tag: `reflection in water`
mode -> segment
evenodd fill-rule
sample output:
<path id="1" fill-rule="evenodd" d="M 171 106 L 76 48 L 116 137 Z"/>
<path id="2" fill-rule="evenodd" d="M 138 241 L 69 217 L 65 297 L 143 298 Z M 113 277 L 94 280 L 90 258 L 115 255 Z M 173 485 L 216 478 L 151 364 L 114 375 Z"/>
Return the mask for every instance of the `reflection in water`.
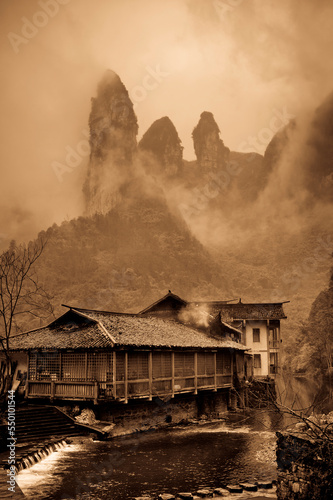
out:
<path id="1" fill-rule="evenodd" d="M 280 375 L 276 377 L 277 393 L 277 401 L 285 407 L 301 412 L 306 415 L 310 415 L 312 412 L 317 413 L 328 413 L 333 410 L 333 402 L 327 382 L 303 377 L 295 377 L 288 375 Z M 295 419 L 288 417 L 284 417 L 285 424 L 295 423 Z"/>
<path id="2" fill-rule="evenodd" d="M 316 381 L 305 378 L 292 377 L 289 375 L 280 375 L 276 377 L 278 401 L 279 402 L 288 407 L 297 410 L 303 410 L 312 406 L 318 402 L 318 397 L 320 394 L 319 387 Z"/>
<path id="3" fill-rule="evenodd" d="M 226 424 L 221 422 L 140 434 L 106 442 L 98 442 L 86 441 L 82 444 L 71 445 L 49 457 L 39 464 L 18 474 L 18 482 L 28 499 L 32 498 L 36 500 L 47 499 L 75 498 L 79 499 L 122 500 L 146 494 L 156 494 L 162 492 L 192 491 L 205 486 L 218 486 L 232 482 L 251 481 L 258 479 L 272 479 L 276 476 L 275 453 L 275 430 L 280 426 L 281 420 L 275 413 L 267 411 L 253 411 L 240 414 L 231 415 Z"/>

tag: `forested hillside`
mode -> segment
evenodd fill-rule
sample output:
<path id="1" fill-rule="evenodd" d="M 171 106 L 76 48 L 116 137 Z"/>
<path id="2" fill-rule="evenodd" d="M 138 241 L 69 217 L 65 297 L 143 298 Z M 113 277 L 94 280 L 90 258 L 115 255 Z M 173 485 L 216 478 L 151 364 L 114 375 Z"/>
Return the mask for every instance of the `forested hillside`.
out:
<path id="1" fill-rule="evenodd" d="M 282 325 L 285 350 L 296 352 L 302 324 L 306 321 L 313 301 L 326 284 L 333 248 L 332 232 L 333 170 L 332 142 L 333 130 L 333 96 L 305 118 L 293 120 L 273 137 L 264 154 L 231 152 L 222 140 L 220 130 L 211 112 L 203 112 L 193 130 L 193 138 L 197 161 L 188 162 L 183 159 L 183 149 L 177 131 L 169 117 L 160 118 L 146 131 L 138 146 L 136 141 L 137 121 L 127 90 L 116 73 L 107 72 L 98 88 L 89 120 L 91 154 L 84 187 L 86 210 L 78 219 L 63 222 L 59 227 L 55 225 L 46 231 L 48 243 L 39 265 L 40 278 L 50 294 L 57 313 L 61 303 L 118 311 L 137 311 L 171 290 L 186 299 L 217 300 L 240 298 L 244 301 L 292 301 L 285 307 L 289 319 Z"/>
<path id="2" fill-rule="evenodd" d="M 325 376 L 330 375 L 333 364 L 333 268 L 332 266 L 328 287 L 320 292 L 314 301 L 312 305 L 309 317 L 300 330 L 295 340 L 295 347 L 298 351 L 298 356 L 289 360 L 291 366 L 296 373 L 308 372 L 315 376 L 321 375 Z"/>

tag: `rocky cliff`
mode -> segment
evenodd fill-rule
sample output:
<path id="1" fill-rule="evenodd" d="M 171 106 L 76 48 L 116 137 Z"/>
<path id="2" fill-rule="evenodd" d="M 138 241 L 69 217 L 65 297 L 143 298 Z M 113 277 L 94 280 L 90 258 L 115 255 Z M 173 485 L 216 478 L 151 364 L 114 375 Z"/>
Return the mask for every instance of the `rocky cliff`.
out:
<path id="1" fill-rule="evenodd" d="M 200 169 L 204 172 L 217 170 L 225 167 L 226 162 L 229 156 L 229 149 L 224 144 L 220 136 L 220 131 L 212 113 L 205 111 L 200 116 L 200 120 L 194 129 L 192 134 L 195 152 Z"/>
<path id="2" fill-rule="evenodd" d="M 92 106 L 89 119 L 91 152 L 86 181 L 84 185 L 84 190 L 87 216 L 96 213 L 106 213 L 116 205 L 119 200 L 119 191 L 122 185 L 127 181 L 132 168 L 133 156 L 136 151 L 137 145 L 136 137 L 138 130 L 137 119 L 133 109 L 133 105 L 129 97 L 127 90 L 117 74 L 108 69 L 98 87 L 97 97 L 92 99 Z"/>
<path id="3" fill-rule="evenodd" d="M 149 153 L 151 157 L 145 155 L 144 162 L 145 167 L 148 173 L 159 174 L 170 176 L 179 174 L 182 168 L 183 158 L 183 148 L 176 129 L 169 117 L 166 116 L 155 121 L 145 133 L 139 143 L 139 151 Z"/>
<path id="4" fill-rule="evenodd" d="M 292 300 L 288 319 L 290 338 L 294 337 L 300 322 L 306 318 L 314 299 L 322 289 L 332 244 L 331 204 L 329 200 L 333 153 L 331 143 L 332 131 L 333 99 L 328 99 L 304 126 L 300 119 L 278 132 L 269 145 L 264 158 L 260 154 L 230 152 L 221 139 L 219 128 L 211 112 L 203 112 L 192 134 L 197 160 L 189 162 L 182 159 L 182 147 L 176 128 L 167 116 L 154 122 L 136 146 L 137 120 L 127 91 L 116 73 L 107 72 L 98 88 L 97 96 L 93 99 L 90 118 L 91 144 L 91 157 L 84 189 L 86 197 L 86 214 L 94 216 L 62 225 L 52 236 L 59 259 L 52 255 L 47 264 L 44 275 L 50 284 L 50 292 L 55 290 L 69 301 L 74 296 L 92 307 L 133 308 L 143 296 L 146 303 L 170 287 L 187 297 L 193 294 L 196 298 L 230 298 L 243 296 L 248 301 Z M 117 292 L 111 294 L 106 280 L 115 272 Z M 288 343 L 286 321 L 284 346 L 293 354 L 295 346 Z M 118 276 L 123 276 L 124 286 L 118 286 Z M 82 283 L 82 276 L 89 277 L 88 293 L 86 277 Z M 56 304 L 63 299 L 57 296 Z"/>
<path id="5" fill-rule="evenodd" d="M 320 196 L 321 200 L 329 201 L 333 201 L 333 107 L 333 93 L 331 93 L 317 109 L 314 115 L 311 125 L 307 142 L 307 160 L 305 166 L 305 182 L 308 189 L 316 196 Z"/>

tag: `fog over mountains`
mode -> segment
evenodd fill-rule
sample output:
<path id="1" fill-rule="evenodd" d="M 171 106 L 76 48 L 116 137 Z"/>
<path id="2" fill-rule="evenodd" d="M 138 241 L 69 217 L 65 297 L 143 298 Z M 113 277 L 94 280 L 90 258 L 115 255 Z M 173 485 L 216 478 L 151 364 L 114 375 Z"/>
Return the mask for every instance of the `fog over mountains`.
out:
<path id="1" fill-rule="evenodd" d="M 333 94 L 309 114 L 291 119 L 284 110 L 276 110 L 272 117 L 277 131 L 264 130 L 244 144 L 243 153 L 230 151 L 215 120 L 213 110 L 203 110 L 193 128 L 192 136 L 197 161 L 183 160 L 182 142 L 170 116 L 158 117 L 137 143 L 138 121 L 128 91 L 117 74 L 108 69 L 99 83 L 96 95 L 92 100 L 89 122 L 90 138 L 90 155 L 83 185 L 77 185 L 77 190 L 83 189 L 85 204 L 81 217 L 51 227 L 46 231 L 49 241 L 39 265 L 39 273 L 46 289 L 52 295 L 56 312 L 60 312 L 60 303 L 118 311 L 137 311 L 166 293 L 169 289 L 189 300 L 222 300 L 242 297 L 243 302 L 292 300 L 286 308 L 289 318 L 284 327 L 286 347 L 292 349 L 300 323 L 306 319 L 314 298 L 325 287 L 333 248 L 332 227 L 333 177 Z M 263 156 L 251 150 L 251 145 L 263 138 L 273 136 Z"/>

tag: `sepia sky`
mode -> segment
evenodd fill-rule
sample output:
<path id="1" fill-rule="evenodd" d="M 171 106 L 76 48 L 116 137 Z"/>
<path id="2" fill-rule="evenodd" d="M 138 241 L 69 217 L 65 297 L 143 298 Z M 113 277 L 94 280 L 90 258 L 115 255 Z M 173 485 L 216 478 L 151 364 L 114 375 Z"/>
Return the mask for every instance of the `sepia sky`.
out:
<path id="1" fill-rule="evenodd" d="M 268 127 L 277 111 L 289 115 L 299 115 L 320 103 L 333 88 L 332 30 L 333 4 L 330 0 L 191 0 L 0 0 L 1 46 L 1 167 L 0 238 L 29 237 L 39 230 L 81 213 L 81 190 L 88 154 L 83 155 L 77 166 L 59 181 L 51 165 L 56 161 L 65 163 L 66 148 L 73 148 L 86 139 L 90 101 L 105 70 L 109 68 L 118 73 L 128 90 L 139 118 L 139 139 L 153 121 L 167 114 L 173 121 L 183 142 L 185 159 L 194 159 L 191 132 L 203 110 L 213 112 L 225 144 L 233 150 L 239 150 L 263 129 Z M 260 153 L 267 144 L 262 143 Z"/>

